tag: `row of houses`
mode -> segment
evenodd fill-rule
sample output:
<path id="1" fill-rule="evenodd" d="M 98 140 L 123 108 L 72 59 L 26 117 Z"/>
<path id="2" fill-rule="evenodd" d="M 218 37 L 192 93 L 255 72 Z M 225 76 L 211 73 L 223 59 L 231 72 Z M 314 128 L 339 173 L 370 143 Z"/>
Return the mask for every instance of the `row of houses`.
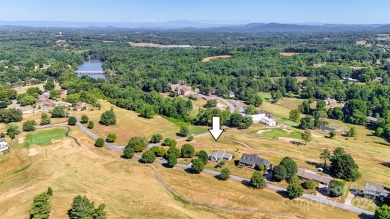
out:
<path id="1" fill-rule="evenodd" d="M 260 157 L 260 156 L 256 154 L 250 155 L 252 154 L 242 154 L 241 159 L 240 157 L 239 163 L 240 165 L 245 167 L 254 168 L 258 166 L 259 164 L 263 164 L 266 168 L 267 170 L 271 168 L 271 163 L 267 160 Z M 210 161 L 218 163 L 222 161 L 230 161 L 233 159 L 233 155 L 224 151 L 214 151 L 213 153 L 208 156 L 208 157 Z"/>

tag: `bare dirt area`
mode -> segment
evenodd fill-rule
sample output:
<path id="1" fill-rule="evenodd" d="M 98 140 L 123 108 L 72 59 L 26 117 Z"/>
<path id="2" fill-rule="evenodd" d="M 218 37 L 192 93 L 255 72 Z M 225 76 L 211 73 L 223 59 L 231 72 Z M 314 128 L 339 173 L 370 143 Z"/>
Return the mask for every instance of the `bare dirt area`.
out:
<path id="1" fill-rule="evenodd" d="M 166 48 L 166 46 L 164 45 L 152 43 L 130 43 L 129 42 L 130 46 L 135 47 L 145 47 L 160 48 Z"/>
<path id="2" fill-rule="evenodd" d="M 29 151 L 28 156 L 31 157 L 35 156 L 39 154 L 39 151 L 35 148 L 31 148 L 27 151 Z"/>
<path id="3" fill-rule="evenodd" d="M 220 58 L 224 59 L 233 57 L 230 55 L 229 55 L 222 55 L 218 56 L 215 56 L 203 58 L 201 62 L 208 62 L 215 59 L 220 59 Z"/>
<path id="4" fill-rule="evenodd" d="M 287 52 L 282 52 L 284 53 L 280 53 L 280 55 L 289 57 L 292 56 L 299 55 L 299 53 Z"/>
<path id="5" fill-rule="evenodd" d="M 362 45 L 368 47 L 369 47 L 373 46 L 366 41 L 362 40 L 363 41 L 358 41 L 357 40 L 356 45 Z"/>

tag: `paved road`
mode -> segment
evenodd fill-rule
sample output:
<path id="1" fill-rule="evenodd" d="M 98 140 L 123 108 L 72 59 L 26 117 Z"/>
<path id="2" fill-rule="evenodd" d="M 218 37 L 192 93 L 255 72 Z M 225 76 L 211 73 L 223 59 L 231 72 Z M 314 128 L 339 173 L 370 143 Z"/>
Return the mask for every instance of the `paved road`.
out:
<path id="1" fill-rule="evenodd" d="M 374 213 L 369 211 L 345 204 L 332 201 L 325 198 L 320 197 L 313 195 L 305 194 L 301 197 L 308 200 L 317 202 L 346 210 L 359 214 L 373 215 Z M 77 122 L 76 125 L 79 128 L 85 133 L 92 138 L 96 140 L 98 136 L 85 127 L 79 122 Z M 105 146 L 122 155 L 124 146 L 117 146 L 113 144 L 105 142 Z M 268 183 L 266 188 L 279 192 L 286 192 L 286 188 L 279 187 Z M 243 183 L 249 182 L 251 180 L 239 176 L 231 175 L 231 180 L 234 180 Z M 216 176 L 220 174 L 220 172 L 208 169 L 204 169 L 203 172 Z M 190 165 L 182 164 L 177 164 L 176 167 L 185 169 L 190 168 Z M 163 159 L 156 159 L 155 162 L 162 164 L 166 163 L 167 161 Z M 141 159 L 141 155 L 134 155 L 134 158 Z M 208 132 L 203 134 L 197 135 L 197 137 L 208 135 Z M 185 138 L 177 139 L 178 140 L 185 140 Z"/>
<path id="2" fill-rule="evenodd" d="M 234 113 L 236 109 L 235 108 L 233 104 L 229 101 L 220 97 L 213 95 L 210 96 L 222 102 L 226 105 L 228 106 L 230 112 L 233 113 Z"/>

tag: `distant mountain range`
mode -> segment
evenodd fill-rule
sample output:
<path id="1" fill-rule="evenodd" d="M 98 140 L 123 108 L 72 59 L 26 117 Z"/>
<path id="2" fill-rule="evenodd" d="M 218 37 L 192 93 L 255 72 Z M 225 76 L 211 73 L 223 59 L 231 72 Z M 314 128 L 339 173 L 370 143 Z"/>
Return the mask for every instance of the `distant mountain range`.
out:
<path id="1" fill-rule="evenodd" d="M 56 21 L 0 21 L 0 29 L 12 29 L 35 28 L 66 28 L 89 29 L 122 29 L 167 30 L 196 31 L 221 32 L 232 32 L 255 33 L 259 33 L 294 32 L 331 32 L 354 31 L 390 31 L 390 25 L 386 24 L 322 24 L 318 23 L 296 24 L 268 23 L 233 24 L 220 24 L 185 21 L 155 22 L 131 23 L 90 22 L 78 22 Z"/>

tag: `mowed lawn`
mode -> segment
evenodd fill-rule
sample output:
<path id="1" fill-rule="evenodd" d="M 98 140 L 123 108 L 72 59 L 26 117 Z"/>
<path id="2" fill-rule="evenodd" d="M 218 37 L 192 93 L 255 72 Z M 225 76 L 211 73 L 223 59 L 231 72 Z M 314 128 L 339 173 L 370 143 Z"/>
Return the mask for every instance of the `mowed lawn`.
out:
<path id="1" fill-rule="evenodd" d="M 165 139 L 166 137 L 173 138 L 177 138 L 176 134 L 180 131 L 180 127 L 173 123 L 157 115 L 150 119 L 146 119 L 141 117 L 135 112 L 117 107 L 104 100 L 99 101 L 102 106 L 102 110 L 92 111 L 79 111 L 81 112 L 72 111 L 71 113 L 80 119 L 83 114 L 87 115 L 92 122 L 93 120 L 95 127 L 91 130 L 100 137 L 106 138 L 108 134 L 113 133 L 117 134 L 118 140 L 114 143 L 121 145 L 125 145 L 131 137 L 138 136 L 146 137 L 149 141 L 153 134 L 160 133 Z M 116 117 L 117 124 L 112 126 L 105 126 L 99 124 L 100 118 L 102 113 L 111 109 L 109 108 L 113 107 Z M 190 134 L 197 134 L 202 133 L 208 130 L 204 127 L 190 127 Z"/>
<path id="2" fill-rule="evenodd" d="M 60 139 L 65 137 L 66 135 L 67 130 L 64 128 L 56 128 L 54 129 L 40 130 L 30 133 L 26 134 L 25 140 L 24 147 L 28 147 L 32 144 L 42 146 L 47 146 L 52 144 L 52 140 L 55 139 Z"/>

